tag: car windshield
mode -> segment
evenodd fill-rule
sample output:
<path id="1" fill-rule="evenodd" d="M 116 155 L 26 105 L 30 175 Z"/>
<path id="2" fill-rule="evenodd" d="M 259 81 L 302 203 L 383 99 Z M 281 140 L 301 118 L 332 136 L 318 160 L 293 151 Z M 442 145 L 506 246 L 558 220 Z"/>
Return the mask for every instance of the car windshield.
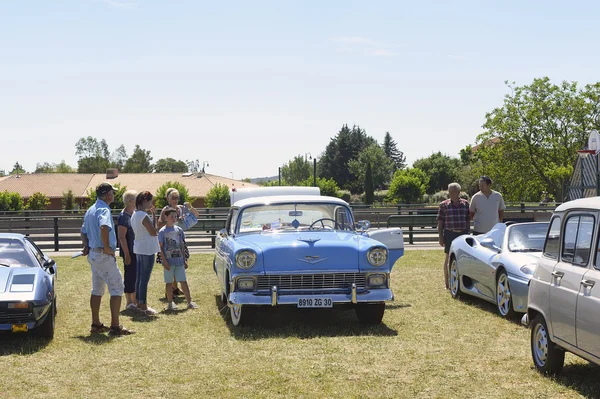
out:
<path id="1" fill-rule="evenodd" d="M 239 222 L 238 233 L 259 232 L 306 231 L 341 230 L 350 231 L 354 230 L 352 215 L 349 209 L 344 205 L 325 203 L 288 203 L 284 204 L 252 206 L 244 209 L 238 217 Z"/>
<path id="2" fill-rule="evenodd" d="M 18 240 L 14 239 L 0 238 L 0 267 L 34 266 L 35 264 L 33 260 L 29 255 L 22 242 Z"/>
<path id="3" fill-rule="evenodd" d="M 548 223 L 537 223 L 535 224 L 518 224 L 512 226 L 509 234 L 508 245 L 509 252 L 542 252 L 545 238 L 548 228 Z"/>

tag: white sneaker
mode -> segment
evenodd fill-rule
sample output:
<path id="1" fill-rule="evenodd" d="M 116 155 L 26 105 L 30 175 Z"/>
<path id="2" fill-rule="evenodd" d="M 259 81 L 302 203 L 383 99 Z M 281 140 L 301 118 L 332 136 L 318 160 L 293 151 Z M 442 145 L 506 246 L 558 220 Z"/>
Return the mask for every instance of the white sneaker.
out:
<path id="1" fill-rule="evenodd" d="M 173 302 L 169 302 L 166 308 L 167 311 L 174 311 L 178 310 L 178 309 L 177 305 Z"/>
<path id="2" fill-rule="evenodd" d="M 136 310 L 138 309 L 136 304 L 132 303 L 131 303 L 126 306 L 126 310 Z"/>
<path id="3" fill-rule="evenodd" d="M 189 303 L 188 301 L 187 308 L 190 309 L 198 309 L 199 307 L 195 302 L 191 301 Z"/>
<path id="4" fill-rule="evenodd" d="M 147 316 L 157 315 L 159 313 L 156 310 L 150 307 L 149 307 L 146 309 L 141 311 Z"/>

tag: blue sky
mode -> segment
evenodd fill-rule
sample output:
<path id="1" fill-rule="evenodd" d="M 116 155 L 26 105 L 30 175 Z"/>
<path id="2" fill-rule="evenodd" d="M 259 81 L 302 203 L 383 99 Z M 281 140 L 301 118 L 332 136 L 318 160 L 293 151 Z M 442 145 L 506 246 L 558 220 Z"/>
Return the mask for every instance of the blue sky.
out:
<path id="1" fill-rule="evenodd" d="M 591 83 L 598 80 L 600 27 L 597 22 L 600 6 L 597 2 L 500 1 L 294 1 L 74 0 L 4 1 L 0 2 L 0 127 L 1 147 L 0 168 L 9 171 L 17 160 L 30 172 L 38 162 L 61 162 L 76 166 L 75 143 L 82 136 L 105 138 L 111 150 L 123 143 L 130 154 L 137 143 L 151 151 L 154 161 L 166 157 L 208 161 L 207 173 L 237 178 L 277 175 L 277 168 L 298 154 L 318 156 L 343 124 L 359 125 L 380 142 L 388 130 L 410 162 L 438 151 L 455 156 L 479 134 L 487 112 L 500 105 L 507 91 L 505 80 L 527 85 L 536 77 L 548 76 L 556 83 L 565 80 Z"/>

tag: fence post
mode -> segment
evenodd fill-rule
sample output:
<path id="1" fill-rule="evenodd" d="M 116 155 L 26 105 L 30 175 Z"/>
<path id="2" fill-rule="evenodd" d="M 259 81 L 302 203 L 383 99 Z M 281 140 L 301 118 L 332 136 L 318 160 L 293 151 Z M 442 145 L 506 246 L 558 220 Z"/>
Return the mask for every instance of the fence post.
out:
<path id="1" fill-rule="evenodd" d="M 55 251 L 59 251 L 59 236 L 58 221 L 58 217 L 55 217 L 53 218 L 54 222 L 54 249 Z"/>
<path id="2" fill-rule="evenodd" d="M 520 203 L 521 213 L 525 213 L 525 205 L 524 203 Z"/>
<path id="3" fill-rule="evenodd" d="M 214 230 L 212 230 L 211 233 L 212 234 L 211 239 L 211 247 L 214 249 L 216 246 L 216 231 Z"/>

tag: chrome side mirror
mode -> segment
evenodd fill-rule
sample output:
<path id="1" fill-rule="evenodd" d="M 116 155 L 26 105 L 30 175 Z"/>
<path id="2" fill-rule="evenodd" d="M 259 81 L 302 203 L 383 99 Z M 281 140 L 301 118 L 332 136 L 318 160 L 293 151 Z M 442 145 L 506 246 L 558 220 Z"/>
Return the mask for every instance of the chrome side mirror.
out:
<path id="1" fill-rule="evenodd" d="M 219 236 L 222 238 L 226 238 L 228 235 L 227 230 L 225 229 L 221 229 L 219 232 Z"/>
<path id="2" fill-rule="evenodd" d="M 370 221 L 366 220 L 359 220 L 356 225 L 357 228 L 362 230 L 363 232 L 370 228 L 371 224 L 370 225 Z"/>
<path id="3" fill-rule="evenodd" d="M 487 248 L 496 252 L 500 252 L 500 248 L 496 246 L 494 240 L 491 238 L 487 237 L 479 241 L 479 242 L 483 247 Z"/>

